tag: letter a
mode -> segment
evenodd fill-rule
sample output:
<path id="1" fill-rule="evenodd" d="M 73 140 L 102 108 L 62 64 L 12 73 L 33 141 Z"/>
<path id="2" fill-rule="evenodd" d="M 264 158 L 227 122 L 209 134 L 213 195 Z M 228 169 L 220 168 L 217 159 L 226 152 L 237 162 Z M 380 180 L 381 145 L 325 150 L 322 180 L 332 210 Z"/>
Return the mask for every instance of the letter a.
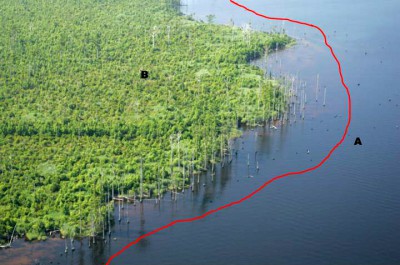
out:
<path id="1" fill-rule="evenodd" d="M 147 71 L 141 71 L 141 78 L 143 79 L 147 79 L 149 75 L 149 72 Z"/>
<path id="2" fill-rule="evenodd" d="M 357 137 L 354 143 L 354 145 L 362 145 L 361 139 L 358 137 Z"/>

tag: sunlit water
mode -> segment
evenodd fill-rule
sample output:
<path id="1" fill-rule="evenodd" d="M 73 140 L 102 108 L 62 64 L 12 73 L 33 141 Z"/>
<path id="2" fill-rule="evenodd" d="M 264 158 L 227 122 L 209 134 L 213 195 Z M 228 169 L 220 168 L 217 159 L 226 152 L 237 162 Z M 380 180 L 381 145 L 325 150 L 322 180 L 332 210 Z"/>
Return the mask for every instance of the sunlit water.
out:
<path id="1" fill-rule="evenodd" d="M 308 174 L 283 179 L 273 183 L 250 200 L 193 223 L 179 224 L 142 241 L 115 259 L 114 264 L 400 264 L 400 205 L 398 196 L 400 189 L 399 142 L 400 128 L 399 56 L 400 34 L 397 13 L 400 8 L 400 1 L 288 0 L 240 1 L 245 5 L 267 15 L 293 18 L 318 25 L 327 33 L 328 38 L 342 64 L 345 80 L 351 90 L 353 107 L 353 118 L 347 139 L 322 168 Z M 238 26 L 251 22 L 253 29 L 263 30 L 284 28 L 288 34 L 297 38 L 297 46 L 253 62 L 276 75 L 295 75 L 307 84 L 307 103 L 304 121 L 298 119 L 275 130 L 264 128 L 245 131 L 243 137 L 237 141 L 238 154 L 230 166 L 218 167 L 214 181 L 208 176 L 202 177 L 194 193 L 187 191 L 174 203 L 167 194 L 159 206 L 150 201 L 140 205 L 124 207 L 122 223 L 115 225 L 106 245 L 99 239 L 93 247 L 88 249 L 88 240 L 75 241 L 75 252 L 64 253 L 64 240 L 54 239 L 38 243 L 15 242 L 13 249 L 0 251 L 1 264 L 31 264 L 35 262 L 45 264 L 104 264 L 109 257 L 138 236 L 176 219 L 195 216 L 244 196 L 272 177 L 286 172 L 304 169 L 318 163 L 339 140 L 345 126 L 347 115 L 347 97 L 340 81 L 336 65 L 316 30 L 281 22 L 271 22 L 247 13 L 225 0 L 188 0 L 182 11 L 206 22 L 207 14 L 216 14 L 216 23 L 228 24 L 231 18 Z M 323 89 L 327 86 L 326 107 L 322 106 Z M 362 138 L 363 146 L 353 146 L 356 137 Z M 318 102 L 315 91 L 317 74 L 319 78 Z M 261 169 L 256 172 L 255 151 Z M 250 159 L 249 171 L 246 163 L 248 155 Z"/>

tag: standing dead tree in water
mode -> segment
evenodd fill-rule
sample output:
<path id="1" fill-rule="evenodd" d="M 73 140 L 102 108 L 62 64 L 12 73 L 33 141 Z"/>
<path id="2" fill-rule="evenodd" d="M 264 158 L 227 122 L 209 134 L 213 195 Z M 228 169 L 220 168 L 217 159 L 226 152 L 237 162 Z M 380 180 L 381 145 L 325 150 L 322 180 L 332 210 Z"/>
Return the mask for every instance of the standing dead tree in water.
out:
<path id="1" fill-rule="evenodd" d="M 167 27 L 167 32 L 168 42 L 168 46 L 171 44 L 170 39 L 171 26 L 169 24 Z"/>
<path id="2" fill-rule="evenodd" d="M 157 26 L 155 26 L 153 27 L 152 36 L 152 47 L 154 50 L 155 46 L 155 40 L 158 33 L 158 29 Z"/>
<path id="3" fill-rule="evenodd" d="M 110 194 L 109 185 L 107 185 L 107 213 L 108 229 L 108 235 L 111 236 L 111 211 L 110 198 Z"/>
<path id="4" fill-rule="evenodd" d="M 315 91 L 316 95 L 315 99 L 316 103 L 318 101 L 318 97 L 319 85 L 319 74 L 317 74 L 316 85 L 316 90 Z"/>
<path id="5" fill-rule="evenodd" d="M 160 172 L 160 167 L 158 164 L 156 175 L 157 192 L 156 199 L 156 204 L 161 200 L 160 195 L 161 195 L 160 184 L 159 176 Z"/>
<path id="6" fill-rule="evenodd" d="M 242 26 L 243 36 L 243 41 L 247 43 L 248 46 L 250 46 L 251 42 L 251 35 L 252 29 L 250 21 L 249 23 L 247 23 Z"/>
<path id="7" fill-rule="evenodd" d="M 186 156 L 186 152 L 183 152 L 182 161 L 182 193 L 186 192 L 185 191 L 185 186 L 186 170 L 185 160 Z"/>
<path id="8" fill-rule="evenodd" d="M 225 145 L 223 135 L 222 133 L 220 136 L 220 153 L 221 165 L 222 169 L 224 167 L 224 163 L 225 159 L 224 160 L 225 154 L 225 148 L 224 150 Z"/>
<path id="9" fill-rule="evenodd" d="M 181 171 L 181 166 L 180 151 L 180 144 L 181 134 L 180 132 L 176 135 L 177 145 L 177 149 L 178 165 L 178 171 Z M 177 183 L 175 192 L 179 191 L 178 190 L 178 185 Z"/>
<path id="10" fill-rule="evenodd" d="M 191 189 L 193 193 L 194 190 L 194 153 L 192 153 L 191 166 Z"/>
<path id="11" fill-rule="evenodd" d="M 144 201 L 143 200 L 143 158 L 141 158 L 140 161 L 140 202 Z"/>
<path id="12" fill-rule="evenodd" d="M 180 184 L 179 177 L 182 176 L 183 180 L 182 182 L 184 183 L 185 175 L 186 174 L 185 167 L 185 157 L 181 157 L 181 139 L 182 135 L 181 132 L 176 133 L 178 134 L 173 134 L 169 136 L 170 142 L 170 153 L 170 178 L 172 182 L 172 189 L 171 196 L 173 196 L 173 200 L 177 200 L 178 189 L 180 188 Z M 177 171 L 174 170 L 176 164 L 174 155 L 176 152 L 177 167 Z M 182 190 L 184 189 L 184 185 L 183 184 Z"/>
<path id="13" fill-rule="evenodd" d="M 17 225 L 15 225 L 12 233 L 10 239 L 9 243 L 8 243 L 4 245 L 0 245 L 0 248 L 9 248 L 11 247 L 11 243 L 12 243 L 15 231 Z"/>
<path id="14" fill-rule="evenodd" d="M 172 134 L 169 138 L 170 140 L 170 149 L 171 153 L 170 158 L 170 177 L 173 183 L 173 188 L 175 187 L 174 178 L 173 160 L 174 150 L 174 138 Z"/>

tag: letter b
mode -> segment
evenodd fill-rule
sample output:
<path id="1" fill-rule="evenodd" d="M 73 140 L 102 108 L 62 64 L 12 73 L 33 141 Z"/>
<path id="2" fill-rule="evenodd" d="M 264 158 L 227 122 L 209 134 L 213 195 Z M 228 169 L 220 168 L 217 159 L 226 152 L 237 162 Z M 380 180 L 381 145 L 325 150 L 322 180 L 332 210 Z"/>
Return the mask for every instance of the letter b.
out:
<path id="1" fill-rule="evenodd" d="M 141 71 L 141 78 L 143 79 L 147 79 L 149 76 L 149 72 L 147 71 Z"/>

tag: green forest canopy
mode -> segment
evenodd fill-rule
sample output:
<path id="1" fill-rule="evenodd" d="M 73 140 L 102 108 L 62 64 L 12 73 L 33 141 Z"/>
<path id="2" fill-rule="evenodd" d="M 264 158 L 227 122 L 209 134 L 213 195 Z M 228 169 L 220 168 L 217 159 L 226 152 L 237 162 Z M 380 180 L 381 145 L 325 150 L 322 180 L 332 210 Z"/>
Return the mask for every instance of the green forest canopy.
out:
<path id="1" fill-rule="evenodd" d="M 183 168 L 193 164 L 196 171 L 206 168 L 210 160 L 221 145 L 226 146 L 229 139 L 237 135 L 237 121 L 252 124 L 270 119 L 280 109 L 278 84 L 264 78 L 263 71 L 247 63 L 277 46 L 283 47 L 293 41 L 285 35 L 261 33 L 232 26 L 225 26 L 195 21 L 179 14 L 179 1 L 139 0 L 22 0 L 16 1 L 0 0 L 0 21 L 2 30 L 0 37 L 0 237 L 6 238 L 17 223 L 17 231 L 31 239 L 43 237 L 45 231 L 61 228 L 64 234 L 81 236 L 94 235 L 104 220 L 108 208 L 106 203 L 111 187 L 120 187 L 124 193 L 138 194 L 141 162 L 143 159 L 144 191 L 149 195 L 171 189 L 182 189 Z M 150 71 L 149 79 L 140 79 L 140 70 Z M 159 191 L 157 181 L 161 175 L 163 179 Z"/>

